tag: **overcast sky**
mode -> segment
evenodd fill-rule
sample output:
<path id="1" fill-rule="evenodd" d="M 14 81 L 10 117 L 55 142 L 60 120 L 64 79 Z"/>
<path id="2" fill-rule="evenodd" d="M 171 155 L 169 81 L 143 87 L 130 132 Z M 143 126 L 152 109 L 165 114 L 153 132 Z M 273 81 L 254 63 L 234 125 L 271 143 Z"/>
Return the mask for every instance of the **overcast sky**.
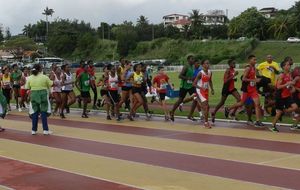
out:
<path id="1" fill-rule="evenodd" d="M 12 33 L 15 34 L 21 33 L 24 25 L 30 23 L 32 24 L 41 19 L 45 19 L 44 15 L 41 14 L 46 6 L 55 10 L 55 12 L 50 21 L 56 18 L 65 18 L 83 20 L 91 23 L 93 27 L 98 27 L 100 22 L 117 23 L 115 24 L 121 23 L 125 20 L 136 22 L 137 18 L 141 15 L 145 15 L 151 23 L 158 23 L 162 22 L 162 17 L 168 14 L 175 13 L 186 14 L 190 13 L 192 9 L 198 9 L 200 12 L 205 13 L 209 10 L 216 9 L 228 10 L 229 19 L 238 15 L 247 8 L 254 6 L 259 9 L 265 7 L 274 7 L 280 9 L 285 9 L 289 8 L 294 4 L 295 0 L 254 0 L 250 1 L 240 0 L 0 0 L 0 23 L 2 23 L 4 28 L 9 27 Z"/>

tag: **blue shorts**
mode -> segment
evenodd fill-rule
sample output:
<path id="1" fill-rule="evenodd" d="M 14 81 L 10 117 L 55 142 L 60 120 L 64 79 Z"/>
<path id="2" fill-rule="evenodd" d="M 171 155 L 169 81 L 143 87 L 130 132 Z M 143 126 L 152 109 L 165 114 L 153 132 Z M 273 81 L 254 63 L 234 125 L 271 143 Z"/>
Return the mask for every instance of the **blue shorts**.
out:
<path id="1" fill-rule="evenodd" d="M 250 97 L 247 99 L 246 100 L 244 103 L 246 105 L 250 105 L 254 103 L 251 97 Z"/>

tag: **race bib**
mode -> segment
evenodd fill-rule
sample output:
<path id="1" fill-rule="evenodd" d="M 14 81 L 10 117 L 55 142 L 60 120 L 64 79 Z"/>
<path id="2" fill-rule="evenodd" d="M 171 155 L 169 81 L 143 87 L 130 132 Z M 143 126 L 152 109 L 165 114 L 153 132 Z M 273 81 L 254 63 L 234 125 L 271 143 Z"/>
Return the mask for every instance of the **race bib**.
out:
<path id="1" fill-rule="evenodd" d="M 93 76 L 91 76 L 91 80 L 95 80 L 95 77 Z"/>
<path id="2" fill-rule="evenodd" d="M 208 89 L 209 88 L 209 84 L 207 83 L 203 83 L 202 89 L 203 88 L 204 89 Z"/>
<path id="3" fill-rule="evenodd" d="M 251 87 L 254 87 L 255 86 L 255 82 L 253 81 L 251 81 L 250 84 Z"/>
<path id="4" fill-rule="evenodd" d="M 187 84 L 192 84 L 194 82 L 191 80 L 187 80 Z"/>
<path id="5" fill-rule="evenodd" d="M 110 85 L 111 88 L 117 88 L 118 86 L 116 82 L 111 82 Z"/>
<path id="6" fill-rule="evenodd" d="M 19 84 L 18 81 L 14 81 L 13 83 L 14 85 L 18 85 Z"/>
<path id="7" fill-rule="evenodd" d="M 162 90 L 163 89 L 166 89 L 167 88 L 167 84 L 165 83 L 161 85 Z"/>

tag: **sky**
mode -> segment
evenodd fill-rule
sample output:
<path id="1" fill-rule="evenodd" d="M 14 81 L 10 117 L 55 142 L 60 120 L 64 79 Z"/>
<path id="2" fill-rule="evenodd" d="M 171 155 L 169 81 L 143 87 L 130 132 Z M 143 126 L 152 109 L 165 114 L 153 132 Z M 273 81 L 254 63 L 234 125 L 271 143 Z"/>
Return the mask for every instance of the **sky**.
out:
<path id="1" fill-rule="evenodd" d="M 21 33 L 24 26 L 30 23 L 33 24 L 42 19 L 45 20 L 45 16 L 41 14 L 47 6 L 55 11 L 50 21 L 58 18 L 83 20 L 91 23 L 93 27 L 98 27 L 102 21 L 103 22 L 119 24 L 126 20 L 131 21 L 135 23 L 140 15 L 146 16 L 150 22 L 156 24 L 162 22 L 162 17 L 169 14 L 176 13 L 188 15 L 192 9 L 198 9 L 201 13 L 205 13 L 210 10 L 220 9 L 226 11 L 227 8 L 229 18 L 240 15 L 238 14 L 250 7 L 256 6 L 259 9 L 266 7 L 274 7 L 278 9 L 288 9 L 294 4 L 295 0 L 253 0 L 249 1 L 243 0 L 0 0 L 0 22 L 5 30 L 5 28 L 9 27 L 12 34 L 15 35 Z"/>

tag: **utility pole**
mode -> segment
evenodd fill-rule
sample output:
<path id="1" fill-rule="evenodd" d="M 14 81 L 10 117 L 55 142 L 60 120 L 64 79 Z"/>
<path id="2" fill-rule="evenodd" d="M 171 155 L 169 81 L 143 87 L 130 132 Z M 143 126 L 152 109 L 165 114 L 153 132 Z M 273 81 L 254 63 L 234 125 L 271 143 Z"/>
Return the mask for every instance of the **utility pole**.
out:
<path id="1" fill-rule="evenodd" d="M 102 31 L 102 38 L 104 41 L 104 23 L 102 21 L 101 25 Z"/>
<path id="2" fill-rule="evenodd" d="M 154 25 L 152 23 L 152 40 L 154 40 L 155 36 L 154 29 Z"/>

